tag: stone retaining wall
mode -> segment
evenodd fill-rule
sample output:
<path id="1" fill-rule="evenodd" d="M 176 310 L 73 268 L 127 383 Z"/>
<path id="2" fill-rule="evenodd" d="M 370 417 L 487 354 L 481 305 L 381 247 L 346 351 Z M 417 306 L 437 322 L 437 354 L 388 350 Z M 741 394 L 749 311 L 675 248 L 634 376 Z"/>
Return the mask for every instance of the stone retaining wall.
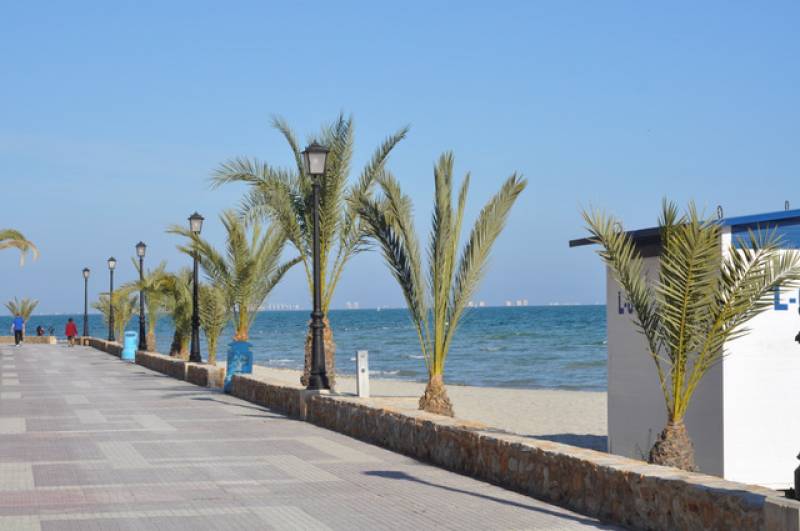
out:
<path id="1" fill-rule="evenodd" d="M 186 380 L 186 363 L 183 359 L 163 355 L 158 353 L 142 351 L 137 351 L 135 355 L 135 363 L 142 366 L 177 379 L 182 380 Z"/>
<path id="2" fill-rule="evenodd" d="M 185 380 L 196 385 L 207 387 L 221 387 L 224 379 L 224 368 L 203 364 L 191 363 L 179 358 L 164 355 L 156 352 L 136 351 L 135 358 L 135 363 L 144 367 L 180 380 Z M 123 346 L 118 343 L 92 337 L 80 338 L 80 344 L 94 348 L 121 358 Z"/>
<path id="3" fill-rule="evenodd" d="M 186 363 L 186 381 L 199 386 L 218 388 L 222 387 L 224 380 L 225 372 L 222 368 L 211 365 L 191 363 Z"/>
<path id="4" fill-rule="evenodd" d="M 93 337 L 84 337 L 80 339 L 80 344 L 89 346 L 113 355 L 117 357 L 121 357 L 123 346 L 119 343 L 105 340 Z"/>
<path id="5" fill-rule="evenodd" d="M 47 336 L 25 335 L 24 340 L 25 343 L 34 344 L 57 344 L 57 338 L 54 336 Z M 0 336 L 0 344 L 14 344 L 15 342 L 14 336 Z"/>
<path id="6" fill-rule="evenodd" d="M 271 383 L 249 375 L 234 375 L 232 395 L 276 411 L 422 460 L 557 504 L 587 515 L 635 529 L 652 530 L 721 530 L 800 531 L 800 502 L 788 499 L 769 489 L 726 481 L 721 478 L 656 466 L 618 456 L 553 442 L 494 431 L 484 426 L 421 412 L 402 411 L 370 404 L 370 400 L 308 391 L 298 386 Z M 137 363 L 180 379 L 208 383 L 210 377 L 201 365 L 189 364 L 161 354 L 137 352 Z"/>
<path id="7" fill-rule="evenodd" d="M 578 512 L 636 529 L 673 530 L 731 530 L 800 531 L 800 502 L 789 500 L 769 489 L 726 481 L 721 478 L 656 466 L 623 457 L 553 442 L 491 431 L 484 427 L 422 412 L 410 412 L 372 406 L 362 399 L 308 392 L 299 387 L 271 384 L 251 376 L 236 375 L 233 379 L 233 395 L 282 413 L 446 468 L 573 509 Z"/>

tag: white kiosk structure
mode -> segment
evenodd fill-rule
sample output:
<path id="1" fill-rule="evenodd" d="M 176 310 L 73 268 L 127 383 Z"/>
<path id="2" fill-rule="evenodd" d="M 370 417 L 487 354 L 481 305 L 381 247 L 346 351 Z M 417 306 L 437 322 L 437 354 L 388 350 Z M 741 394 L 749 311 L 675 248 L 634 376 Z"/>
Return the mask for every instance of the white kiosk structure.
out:
<path id="1" fill-rule="evenodd" d="M 794 482 L 793 475 L 800 449 L 800 408 L 797 403 L 800 392 L 800 345 L 794 340 L 800 329 L 800 291 L 775 292 L 773 307 L 749 322 L 750 334 L 725 344 L 726 356 L 705 377 L 697 389 L 686 416 L 685 423 L 694 444 L 696 463 L 700 471 L 735 481 L 775 488 L 789 488 Z M 608 449 L 610 453 L 646 460 L 651 446 L 666 423 L 666 409 L 653 360 L 649 356 L 645 340 L 631 320 L 632 310 L 612 273 L 607 270 L 606 306 L 608 341 Z M 800 209 L 721 219 L 721 254 L 742 237 L 748 238 L 748 231 L 774 230 L 781 236 L 784 249 L 800 249 Z M 648 276 L 657 272 L 660 247 L 658 227 L 629 232 L 644 258 Z M 592 244 L 589 239 L 571 240 L 570 247 Z"/>

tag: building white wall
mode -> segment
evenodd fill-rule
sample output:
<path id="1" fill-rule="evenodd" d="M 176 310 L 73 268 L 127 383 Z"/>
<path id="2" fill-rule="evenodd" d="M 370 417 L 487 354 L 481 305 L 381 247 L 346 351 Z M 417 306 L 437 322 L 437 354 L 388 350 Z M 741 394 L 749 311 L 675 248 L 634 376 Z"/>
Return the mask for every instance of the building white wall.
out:
<path id="1" fill-rule="evenodd" d="M 796 289 L 781 291 L 780 303 L 787 306 L 786 310 L 771 308 L 749 322 L 750 334 L 727 344 L 723 363 L 725 412 L 724 417 L 725 478 L 731 480 L 762 485 L 773 488 L 787 488 L 793 484 L 793 472 L 798 464 L 796 457 L 800 451 L 800 414 L 797 407 L 800 390 L 800 345 L 793 340 L 800 329 L 798 310 L 800 303 L 800 292 Z"/>
<path id="2" fill-rule="evenodd" d="M 620 315 L 618 294 L 622 294 L 624 304 L 624 294 L 611 273 L 607 269 L 608 376 L 608 418 L 609 452 L 638 459 L 646 459 L 651 446 L 666 423 L 666 407 L 653 360 L 649 354 L 646 342 L 635 326 L 627 309 Z M 723 476 L 724 468 L 723 453 L 722 368 L 718 366 L 710 371 L 698 387 L 685 419 L 688 431 L 694 443 L 696 463 L 702 472 Z M 645 258 L 647 273 L 650 278 L 657 274 L 658 264 L 657 257 Z"/>

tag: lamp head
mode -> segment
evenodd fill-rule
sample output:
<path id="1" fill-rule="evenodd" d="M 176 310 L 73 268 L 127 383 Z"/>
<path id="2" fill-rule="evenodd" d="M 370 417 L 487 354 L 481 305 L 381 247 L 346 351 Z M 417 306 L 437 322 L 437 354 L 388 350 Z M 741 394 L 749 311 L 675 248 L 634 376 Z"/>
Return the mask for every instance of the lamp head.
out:
<path id="1" fill-rule="evenodd" d="M 200 234 L 203 225 L 204 217 L 195 211 L 188 219 L 190 224 L 190 229 L 192 233 L 196 234 Z"/>
<path id="2" fill-rule="evenodd" d="M 315 142 L 306 147 L 303 153 L 306 172 L 310 175 L 315 176 L 324 175 L 326 168 L 326 163 L 329 150 L 330 149 Z"/>

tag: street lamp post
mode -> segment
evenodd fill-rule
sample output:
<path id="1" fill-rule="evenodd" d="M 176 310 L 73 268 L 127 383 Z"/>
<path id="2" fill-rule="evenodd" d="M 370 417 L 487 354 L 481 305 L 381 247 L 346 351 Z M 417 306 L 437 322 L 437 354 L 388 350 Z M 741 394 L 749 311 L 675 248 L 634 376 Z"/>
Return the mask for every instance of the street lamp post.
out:
<path id="1" fill-rule="evenodd" d="M 198 262 L 198 256 L 196 250 L 193 253 L 193 305 L 191 327 L 192 325 L 189 362 L 202 363 L 200 351 L 199 330 L 200 325 L 198 301 L 199 297 Z M 201 233 L 204 217 L 195 212 L 188 218 L 190 225 L 190 229 L 193 234 L 197 236 Z"/>
<path id="2" fill-rule="evenodd" d="M 325 147 L 313 142 L 303 151 L 306 172 L 312 177 L 313 183 L 313 309 L 311 314 L 312 350 L 311 368 L 307 388 L 311 390 L 330 389 L 326 368 L 324 344 L 323 340 L 324 322 L 324 316 L 321 304 L 321 285 L 319 208 L 321 179 L 325 172 L 326 166 L 326 160 L 329 150 Z"/>
<path id="3" fill-rule="evenodd" d="M 140 294 L 139 299 L 140 306 L 139 311 L 139 333 L 138 350 L 143 351 L 147 350 L 145 335 L 146 335 L 145 318 L 145 294 L 143 286 L 144 277 L 143 270 L 143 261 L 146 250 L 146 244 L 140 241 L 136 246 L 136 253 L 139 259 Z"/>
<path id="4" fill-rule="evenodd" d="M 113 304 L 114 284 L 114 270 L 116 266 L 116 262 L 115 258 L 111 257 L 107 261 L 110 274 L 109 310 L 109 318 L 108 341 L 113 342 L 115 341 L 114 326 L 114 308 Z"/>
<path id="5" fill-rule="evenodd" d="M 83 327 L 83 337 L 89 337 L 88 314 L 88 281 L 90 274 L 90 269 L 85 267 L 82 271 L 84 282 L 84 304 Z"/>

